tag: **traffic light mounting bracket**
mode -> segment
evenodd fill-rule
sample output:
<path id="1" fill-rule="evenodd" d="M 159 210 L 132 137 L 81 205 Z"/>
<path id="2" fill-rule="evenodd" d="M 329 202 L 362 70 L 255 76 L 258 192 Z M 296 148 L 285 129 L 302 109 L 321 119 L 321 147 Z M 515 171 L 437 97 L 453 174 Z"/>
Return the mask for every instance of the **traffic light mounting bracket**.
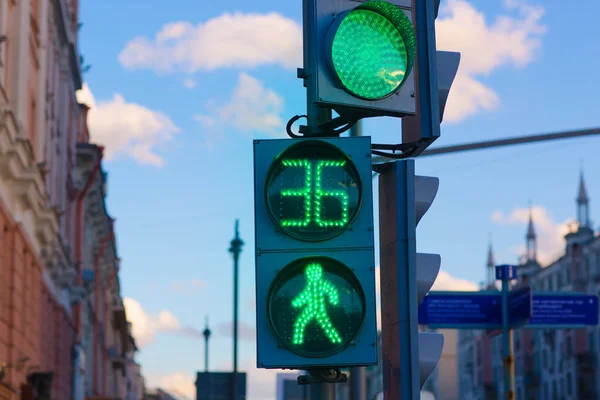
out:
<path id="1" fill-rule="evenodd" d="M 347 374 L 341 372 L 341 370 L 337 368 L 333 369 L 312 369 L 308 370 L 309 374 L 305 375 L 298 376 L 297 381 L 299 385 L 303 385 L 319 383 L 343 383 L 347 382 Z"/>

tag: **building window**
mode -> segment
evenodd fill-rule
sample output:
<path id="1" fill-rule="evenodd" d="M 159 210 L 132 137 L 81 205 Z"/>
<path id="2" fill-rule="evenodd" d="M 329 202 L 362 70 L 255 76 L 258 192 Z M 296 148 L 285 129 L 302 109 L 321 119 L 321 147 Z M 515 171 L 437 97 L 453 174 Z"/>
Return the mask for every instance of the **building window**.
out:
<path id="1" fill-rule="evenodd" d="M 572 337 L 568 336 L 566 338 L 566 355 L 567 359 L 571 358 L 572 354 L 572 347 L 571 338 Z"/>
<path id="2" fill-rule="evenodd" d="M 552 396 L 553 400 L 559 400 L 558 395 L 557 380 L 554 380 L 552 384 L 553 390 L 552 388 L 553 392 Z"/>
<path id="3" fill-rule="evenodd" d="M 567 395 L 570 396 L 571 396 L 572 392 L 572 377 L 570 372 L 568 373 L 567 374 Z"/>
<path id="4" fill-rule="evenodd" d="M 596 331 L 590 330 L 588 334 L 588 343 L 589 351 L 595 353 L 596 349 L 596 341 L 595 336 L 595 332 Z"/>

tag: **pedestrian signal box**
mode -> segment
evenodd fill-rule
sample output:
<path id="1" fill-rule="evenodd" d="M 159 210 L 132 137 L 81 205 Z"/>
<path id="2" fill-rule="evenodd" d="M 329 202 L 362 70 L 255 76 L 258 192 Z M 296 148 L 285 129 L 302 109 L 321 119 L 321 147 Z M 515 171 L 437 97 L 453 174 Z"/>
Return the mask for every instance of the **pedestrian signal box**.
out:
<path id="1" fill-rule="evenodd" d="M 371 161 L 371 145 L 369 136 L 348 138 L 260 140 L 254 141 L 257 334 L 257 367 L 262 368 L 306 369 L 313 367 L 342 367 L 372 365 L 377 363 L 377 339 Z"/>

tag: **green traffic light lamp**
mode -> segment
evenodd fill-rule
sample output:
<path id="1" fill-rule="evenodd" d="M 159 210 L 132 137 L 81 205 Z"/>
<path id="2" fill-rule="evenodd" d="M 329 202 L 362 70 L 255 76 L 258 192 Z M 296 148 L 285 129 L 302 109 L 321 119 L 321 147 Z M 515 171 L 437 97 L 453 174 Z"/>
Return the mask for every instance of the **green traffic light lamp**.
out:
<path id="1" fill-rule="evenodd" d="M 343 88 L 354 96 L 367 100 L 381 100 L 396 93 L 410 73 L 414 62 L 416 51 L 416 40 L 412 23 L 405 13 L 395 5 L 384 1 L 371 0 L 353 9 L 342 13 L 334 20 L 327 33 L 328 63 Z"/>

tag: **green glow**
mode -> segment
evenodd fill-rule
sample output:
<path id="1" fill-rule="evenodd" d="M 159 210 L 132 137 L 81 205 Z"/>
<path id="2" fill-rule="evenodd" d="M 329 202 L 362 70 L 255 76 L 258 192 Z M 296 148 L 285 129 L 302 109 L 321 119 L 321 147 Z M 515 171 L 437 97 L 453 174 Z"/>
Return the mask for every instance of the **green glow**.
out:
<path id="1" fill-rule="evenodd" d="M 308 357 L 323 357 L 337 353 L 353 342 L 362 328 L 366 311 L 364 292 L 360 282 L 348 266 L 332 258 L 319 256 L 297 258 L 282 268 L 273 280 L 268 292 L 268 308 L 269 320 L 274 333 L 282 345 L 294 353 Z"/>
<path id="2" fill-rule="evenodd" d="M 343 168 L 346 164 L 346 160 L 320 160 L 313 162 L 307 159 L 283 159 L 282 166 L 290 168 L 304 168 L 305 173 L 304 187 L 300 189 L 287 189 L 281 190 L 281 196 L 285 197 L 289 196 L 304 197 L 304 215 L 302 219 L 281 219 L 281 225 L 287 227 L 306 227 L 312 221 L 321 227 L 343 226 L 349 222 L 349 196 L 347 191 L 341 190 L 326 190 L 322 188 L 323 172 L 323 168 Z M 329 220 L 322 217 L 323 211 L 322 202 L 324 197 L 331 197 L 339 199 L 342 210 L 340 219 L 336 220 Z M 316 170 L 313 178 L 313 169 Z"/>
<path id="3" fill-rule="evenodd" d="M 310 161 L 306 159 L 302 160 L 282 160 L 282 165 L 285 167 L 299 168 L 304 168 L 305 172 L 305 183 L 303 189 L 287 189 L 281 191 L 281 196 L 284 197 L 291 196 L 304 197 L 304 218 L 300 220 L 296 219 L 282 219 L 280 223 L 284 226 L 305 227 L 310 223 L 311 217 L 311 205 L 312 183 L 312 178 Z"/>
<path id="4" fill-rule="evenodd" d="M 318 161 L 316 166 L 315 191 L 314 199 L 315 207 L 315 219 L 318 225 L 322 227 L 333 226 L 343 226 L 348 223 L 349 219 L 348 213 L 349 203 L 349 196 L 347 191 L 339 190 L 326 190 L 322 189 L 322 174 L 323 168 L 332 167 L 342 168 L 346 165 L 346 160 L 333 161 L 322 160 Z M 335 197 L 339 199 L 342 207 L 342 217 L 338 220 L 328 220 L 322 219 L 322 199 L 325 197 Z"/>
<path id="5" fill-rule="evenodd" d="M 362 190 L 361 177 L 355 165 L 347 154 L 338 147 L 320 140 L 309 140 L 299 142 L 284 149 L 272 162 L 265 178 L 265 199 L 269 214 L 278 231 L 298 240 L 307 241 L 325 241 L 343 233 L 357 216 L 360 210 Z"/>
<path id="6" fill-rule="evenodd" d="M 292 307 L 297 308 L 304 307 L 303 311 L 297 318 L 294 324 L 293 344 L 300 345 L 304 343 L 304 332 L 308 324 L 314 319 L 327 336 L 331 343 L 341 343 L 342 339 L 336 328 L 334 327 L 328 314 L 326 300 L 333 305 L 338 305 L 339 301 L 339 294 L 337 288 L 330 282 L 323 278 L 323 267 L 318 263 L 311 263 L 306 268 L 305 273 L 307 284 L 304 290 L 292 300 Z"/>
<path id="7" fill-rule="evenodd" d="M 395 92 L 402 84 L 410 72 L 414 58 L 415 44 L 414 32 L 411 22 L 401 9 L 394 5 L 383 1 L 369 1 L 348 13 L 339 26 L 333 38 L 331 53 L 331 59 L 335 72 L 343 85 L 348 91 L 357 96 L 369 100 L 375 100 L 385 98 Z"/>

